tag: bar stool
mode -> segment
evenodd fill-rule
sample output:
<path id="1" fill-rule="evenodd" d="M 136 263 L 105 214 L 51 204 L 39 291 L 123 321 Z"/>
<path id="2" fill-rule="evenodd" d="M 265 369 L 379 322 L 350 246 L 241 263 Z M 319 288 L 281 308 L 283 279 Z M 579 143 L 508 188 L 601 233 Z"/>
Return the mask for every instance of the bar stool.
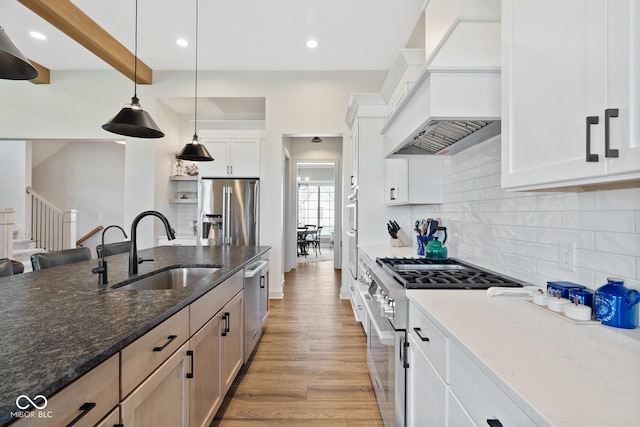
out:
<path id="1" fill-rule="evenodd" d="M 109 256 L 117 254 L 129 252 L 131 243 L 130 241 L 122 241 L 124 242 L 110 243 L 104 245 L 104 256 Z M 102 256 L 103 248 L 102 244 L 98 244 L 96 247 L 97 258 L 101 258 Z"/>
<path id="2" fill-rule="evenodd" d="M 52 252 L 48 252 L 33 254 L 30 257 L 32 265 L 33 271 L 37 271 L 48 268 L 82 261 L 91 260 L 91 253 L 89 248 L 83 247 L 75 248 Z"/>
<path id="3" fill-rule="evenodd" d="M 0 259 L 0 277 L 9 276 L 13 275 L 14 274 L 13 269 L 13 265 L 10 259 L 8 258 L 4 258 Z"/>

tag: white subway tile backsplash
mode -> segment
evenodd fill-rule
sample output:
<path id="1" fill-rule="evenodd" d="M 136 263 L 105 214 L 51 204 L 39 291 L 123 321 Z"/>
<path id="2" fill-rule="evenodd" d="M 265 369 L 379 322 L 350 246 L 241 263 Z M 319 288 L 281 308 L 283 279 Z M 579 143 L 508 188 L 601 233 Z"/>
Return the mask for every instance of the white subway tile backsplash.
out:
<path id="1" fill-rule="evenodd" d="M 538 199 L 535 197 L 517 197 L 515 198 L 509 198 L 499 201 L 500 207 L 498 208 L 502 211 L 526 211 L 530 212 L 538 210 Z"/>
<path id="2" fill-rule="evenodd" d="M 534 192 L 507 192 L 500 187 L 501 158 L 500 138 L 496 137 L 445 159 L 445 191 L 441 214 L 445 225 L 451 231 L 447 244 L 451 255 L 494 271 L 540 286 L 546 286 L 547 280 L 566 280 L 580 283 L 593 289 L 605 283 L 607 276 L 618 275 L 640 289 L 640 188 L 576 193 Z M 576 270 L 572 271 L 560 269 L 557 261 L 559 241 L 576 242 Z"/>
<path id="3" fill-rule="evenodd" d="M 595 248 L 595 232 L 589 231 L 568 230 L 562 229 L 541 228 L 537 230 L 538 236 L 538 242 L 543 244 L 556 245 L 556 246 L 561 242 L 575 242 L 577 248 L 583 249 L 594 250 Z"/>
<path id="4" fill-rule="evenodd" d="M 515 252 L 519 255 L 529 257 L 529 258 L 543 260 L 551 262 L 558 260 L 558 251 L 559 249 L 557 245 L 542 244 L 538 243 L 524 242 L 516 242 L 516 248 Z"/>
<path id="5" fill-rule="evenodd" d="M 640 188 L 628 188 L 630 189 L 625 189 L 605 191 L 595 193 L 595 209 L 608 211 L 613 210 L 633 210 L 637 211 L 640 210 Z"/>
<path id="6" fill-rule="evenodd" d="M 635 226 L 634 212 L 630 211 L 571 211 L 562 213 L 562 228 L 584 230 L 623 232 L 634 232 Z"/>
<path id="7" fill-rule="evenodd" d="M 536 261 L 533 259 L 528 257 L 502 252 L 500 252 L 498 259 L 500 264 L 507 266 L 514 269 L 526 272 L 532 273 L 536 272 Z"/>
<path id="8" fill-rule="evenodd" d="M 558 263 L 542 261 L 538 261 L 537 266 L 537 271 L 539 275 L 545 279 L 544 285 L 546 288 L 546 281 L 569 281 L 583 285 L 591 289 L 594 289 L 594 284 L 595 272 L 586 269 L 576 268 L 575 271 L 564 270 L 559 268 Z"/>
<path id="9" fill-rule="evenodd" d="M 543 227 L 551 227 L 558 228 L 562 226 L 562 214 L 559 212 L 522 212 L 517 214 L 517 224 L 522 226 Z"/>
<path id="10" fill-rule="evenodd" d="M 543 196 L 539 196 L 539 209 L 543 211 L 556 211 L 577 210 L 578 206 L 578 199 L 577 194 L 571 193 L 562 193 L 558 194 Z"/>
<path id="11" fill-rule="evenodd" d="M 614 276 L 635 277 L 635 259 L 629 256 L 576 249 L 576 267 L 587 269 L 597 272 L 603 273 L 610 276 Z"/>
<path id="12" fill-rule="evenodd" d="M 606 252 L 631 256 L 640 257 L 640 234 L 622 233 L 616 233 L 596 232 L 595 235 L 596 239 L 595 250 L 599 252 Z"/>

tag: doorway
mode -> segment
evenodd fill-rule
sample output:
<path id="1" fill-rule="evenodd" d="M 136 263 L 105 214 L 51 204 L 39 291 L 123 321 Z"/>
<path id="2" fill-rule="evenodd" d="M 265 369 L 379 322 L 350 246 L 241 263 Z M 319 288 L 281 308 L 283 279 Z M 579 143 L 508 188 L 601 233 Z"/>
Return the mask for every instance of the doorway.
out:
<path id="1" fill-rule="evenodd" d="M 333 162 L 324 162 L 320 161 L 306 162 L 297 162 L 296 171 L 296 194 L 297 206 L 296 210 L 297 238 L 298 243 L 297 258 L 297 263 L 315 262 L 333 260 L 334 256 L 336 221 L 336 190 L 335 179 L 336 167 Z"/>

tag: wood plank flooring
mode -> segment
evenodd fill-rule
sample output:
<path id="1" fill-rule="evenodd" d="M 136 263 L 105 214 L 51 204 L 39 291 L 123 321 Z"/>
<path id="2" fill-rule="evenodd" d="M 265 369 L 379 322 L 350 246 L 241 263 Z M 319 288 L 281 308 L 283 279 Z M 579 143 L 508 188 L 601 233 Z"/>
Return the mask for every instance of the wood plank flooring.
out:
<path id="1" fill-rule="evenodd" d="M 341 273 L 333 268 L 333 261 L 299 264 L 297 269 L 285 275 L 284 300 L 271 300 L 269 320 L 251 361 L 239 374 L 211 426 L 217 427 L 326 426 L 344 427 L 355 426 L 383 427 L 369 377 L 366 361 L 366 337 L 360 324 L 354 320 L 349 300 L 339 300 Z"/>

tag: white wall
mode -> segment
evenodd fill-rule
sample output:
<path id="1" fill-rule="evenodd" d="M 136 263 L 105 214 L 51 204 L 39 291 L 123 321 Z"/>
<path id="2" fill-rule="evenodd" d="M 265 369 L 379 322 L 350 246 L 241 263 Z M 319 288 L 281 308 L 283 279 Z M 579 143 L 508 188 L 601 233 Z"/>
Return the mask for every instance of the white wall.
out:
<path id="1" fill-rule="evenodd" d="M 450 255 L 545 288 L 548 280 L 559 280 L 576 282 L 593 289 L 605 284 L 608 276 L 622 277 L 628 287 L 640 289 L 640 188 L 578 193 L 507 192 L 500 187 L 500 136 L 452 156 L 445 168 L 445 202 L 441 208 L 441 216 L 450 233 L 447 244 Z M 559 241 L 576 242 L 576 272 L 559 269 L 558 265 Z M 425 215 L 421 206 L 413 206 L 412 213 L 416 219 Z"/>
<path id="2" fill-rule="evenodd" d="M 73 141 L 34 168 L 32 178 L 34 190 L 60 209 L 78 209 L 77 235 L 78 239 L 99 225 L 107 226 L 114 224 L 122 226 L 129 233 L 127 225 L 124 221 L 125 146 L 111 142 Z M 101 232 L 96 234 L 82 245 L 90 248 L 95 256 L 95 246 L 100 243 Z M 121 241 L 125 238 L 115 230 L 105 235 L 105 241 Z M 35 152 L 38 146 L 48 142 L 33 142 Z"/>
<path id="3" fill-rule="evenodd" d="M 199 97 L 265 97 L 265 143 L 261 158 L 262 172 L 261 199 L 274 202 L 261 204 L 261 218 L 270 218 L 274 227 L 261 227 L 260 243 L 273 247 L 271 255 L 272 296 L 282 296 L 283 266 L 282 250 L 283 214 L 283 135 L 314 133 L 344 135 L 347 130 L 344 120 L 350 94 L 356 92 L 378 92 L 387 71 L 327 72 L 199 72 Z M 133 95 L 131 81 L 114 71 L 52 71 L 51 85 L 35 85 L 25 82 L 0 80 L 0 89 L 3 101 L 0 105 L 0 139 L 103 139 L 116 136 L 101 129 L 101 125 L 114 116 Z M 167 210 L 169 189 L 168 179 L 172 152 L 181 148 L 190 136 L 192 129 L 182 131 L 179 117 L 163 104 L 161 98 L 191 96 L 193 89 L 193 72 L 154 72 L 154 85 L 137 86 L 142 108 L 148 111 L 166 134 L 165 138 L 148 141 L 126 137 L 125 186 L 124 220 L 128 225 L 135 215 L 145 209 Z M 147 230 L 139 236 L 148 245 L 153 244 L 153 230 Z M 161 231 L 158 223 L 156 232 Z"/>
<path id="4" fill-rule="evenodd" d="M 29 153 L 28 144 L 24 141 L 7 141 L 0 140 L 0 208 L 10 208 L 14 210 L 14 230 L 18 230 L 18 234 L 19 238 L 24 238 L 25 222 L 26 194 L 25 190 L 27 185 L 31 182 L 27 182 L 26 167 L 26 158 Z"/>

